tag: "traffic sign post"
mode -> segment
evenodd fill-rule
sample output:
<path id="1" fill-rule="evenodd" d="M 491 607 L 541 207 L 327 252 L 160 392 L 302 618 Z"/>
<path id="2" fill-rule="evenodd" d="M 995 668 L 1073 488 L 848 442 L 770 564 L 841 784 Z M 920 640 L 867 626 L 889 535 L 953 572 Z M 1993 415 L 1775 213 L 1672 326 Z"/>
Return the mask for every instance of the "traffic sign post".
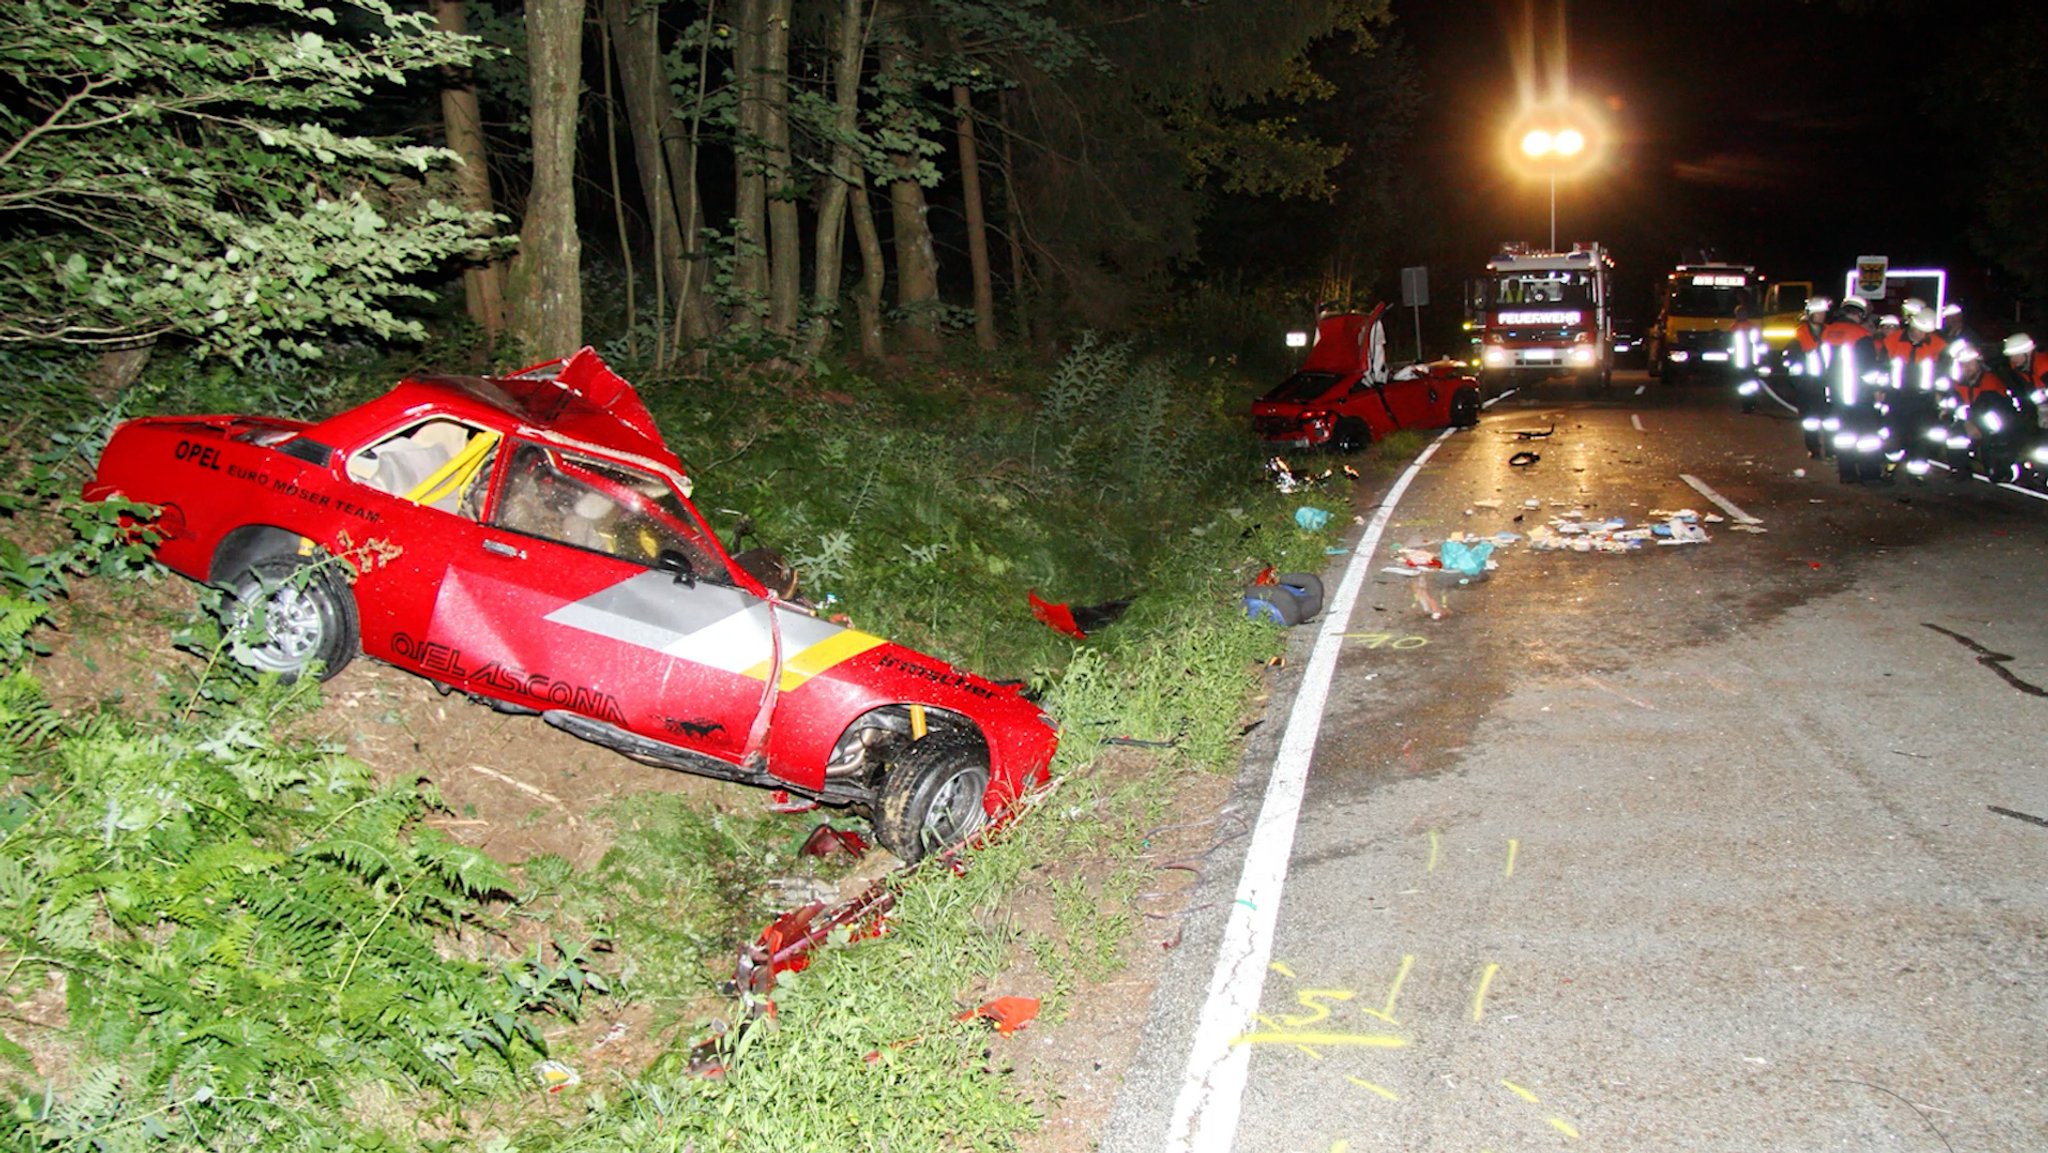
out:
<path id="1" fill-rule="evenodd" d="M 1419 309 L 1428 304 L 1428 282 L 1426 266 L 1414 266 L 1401 269 L 1401 282 L 1402 304 L 1411 308 L 1414 319 L 1416 362 L 1421 362 L 1423 358 L 1420 330 Z"/>

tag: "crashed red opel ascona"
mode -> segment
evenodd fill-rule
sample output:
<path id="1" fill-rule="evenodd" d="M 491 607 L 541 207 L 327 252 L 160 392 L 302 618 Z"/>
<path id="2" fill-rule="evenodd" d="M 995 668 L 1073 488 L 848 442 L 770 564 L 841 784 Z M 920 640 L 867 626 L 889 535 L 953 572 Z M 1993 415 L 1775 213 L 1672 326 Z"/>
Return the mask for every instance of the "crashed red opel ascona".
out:
<path id="1" fill-rule="evenodd" d="M 233 654 L 261 671 L 333 675 L 359 651 L 649 763 L 792 792 L 865 811 L 884 845 L 909 861 L 966 838 L 1044 777 L 1058 737 L 1050 720 L 1018 690 L 819 616 L 776 595 L 722 546 L 689 499 L 690 482 L 633 388 L 590 350 L 505 377 L 425 376 L 406 380 L 381 398 L 317 423 L 244 416 L 152 417 L 117 428 L 85 493 L 159 506 L 157 555 L 173 571 L 227 588 L 244 623 Z"/>

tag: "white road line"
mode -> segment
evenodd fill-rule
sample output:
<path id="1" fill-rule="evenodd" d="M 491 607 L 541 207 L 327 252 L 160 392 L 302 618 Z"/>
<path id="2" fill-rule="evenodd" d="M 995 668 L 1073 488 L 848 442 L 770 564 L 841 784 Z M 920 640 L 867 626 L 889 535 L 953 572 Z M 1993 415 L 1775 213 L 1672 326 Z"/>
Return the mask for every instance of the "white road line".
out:
<path id="1" fill-rule="evenodd" d="M 1634 395 L 1640 396 L 1645 393 L 1647 386 L 1645 385 L 1639 385 L 1635 391 Z"/>
<path id="2" fill-rule="evenodd" d="M 1993 482 L 1987 477 L 1973 473 L 1973 478 L 1981 482 L 1995 484 L 1996 487 L 2023 495 L 2037 500 L 2048 501 L 2048 494 L 2007 482 Z M 1952 467 L 1941 461 L 1929 461 L 1936 467 L 1942 468 L 1946 471 L 1953 471 Z"/>
<path id="3" fill-rule="evenodd" d="M 1631 422 L 1634 429 L 1639 432 L 1646 431 L 1642 422 L 1639 414 L 1631 414 Z"/>
<path id="4" fill-rule="evenodd" d="M 1250 1047 L 1234 1044 L 1260 1005 L 1305 784 L 1344 633 L 1396 505 L 1425 463 L 1455 430 L 1447 429 L 1419 454 L 1384 497 L 1352 553 L 1336 596 L 1329 604 L 1290 713 L 1249 846 L 1168 1131 L 1165 1149 L 1173 1153 L 1229 1153 L 1234 1144 L 1248 1075 Z"/>
<path id="5" fill-rule="evenodd" d="M 1680 479 L 1718 506 L 1738 523 L 1749 524 L 1757 524 L 1762 523 L 1759 518 L 1753 517 L 1719 494 L 1705 483 L 1696 477 L 1688 474 L 1681 474 Z"/>

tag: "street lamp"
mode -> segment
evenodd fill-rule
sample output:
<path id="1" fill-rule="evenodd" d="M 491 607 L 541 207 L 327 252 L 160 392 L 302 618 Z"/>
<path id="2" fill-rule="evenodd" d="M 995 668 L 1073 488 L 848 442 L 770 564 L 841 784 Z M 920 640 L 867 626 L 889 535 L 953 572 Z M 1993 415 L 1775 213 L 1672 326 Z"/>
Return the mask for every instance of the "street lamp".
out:
<path id="1" fill-rule="evenodd" d="M 1591 120 L 1576 108 L 1564 106 L 1530 109 L 1520 117 L 1510 138 L 1518 141 L 1519 153 L 1529 166 L 1546 177 L 1549 191 L 1550 251 L 1557 251 L 1556 208 L 1556 188 L 1559 174 L 1574 175 L 1588 167 L 1592 161 Z"/>

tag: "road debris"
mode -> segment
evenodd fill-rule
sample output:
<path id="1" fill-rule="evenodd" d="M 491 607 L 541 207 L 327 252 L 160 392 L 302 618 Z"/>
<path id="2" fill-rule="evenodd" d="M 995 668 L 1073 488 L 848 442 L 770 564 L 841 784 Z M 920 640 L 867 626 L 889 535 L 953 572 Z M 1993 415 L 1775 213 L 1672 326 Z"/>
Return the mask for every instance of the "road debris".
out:
<path id="1" fill-rule="evenodd" d="M 1712 539 L 1702 526 L 1699 514 L 1693 510 L 1653 510 L 1647 522 L 1631 527 L 1625 517 L 1588 518 L 1583 509 L 1574 509 L 1530 530 L 1529 545 L 1532 550 L 1616 553 L 1638 551 L 1646 545 L 1671 546 L 1706 543 Z"/>

